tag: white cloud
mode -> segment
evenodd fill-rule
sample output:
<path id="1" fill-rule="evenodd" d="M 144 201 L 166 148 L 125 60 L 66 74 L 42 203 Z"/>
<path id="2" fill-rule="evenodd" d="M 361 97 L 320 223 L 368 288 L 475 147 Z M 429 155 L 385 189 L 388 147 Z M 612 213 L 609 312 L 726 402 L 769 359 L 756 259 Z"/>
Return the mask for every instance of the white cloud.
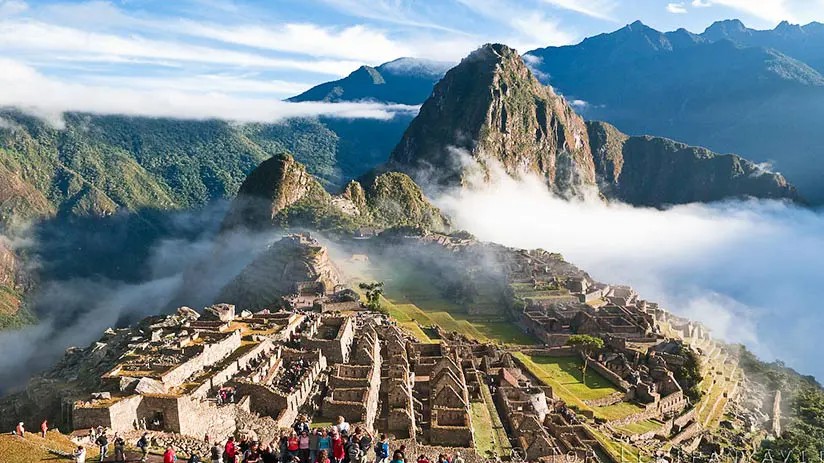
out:
<path id="1" fill-rule="evenodd" d="M 499 40 L 521 51 L 549 45 L 562 45 L 571 43 L 575 36 L 562 28 L 560 22 L 538 10 L 523 8 L 514 2 L 506 0 L 456 0 L 475 13 L 505 26 L 511 30 L 509 37 L 494 38 L 486 37 L 491 40 Z"/>
<path id="2" fill-rule="evenodd" d="M 824 214 L 771 201 L 734 201 L 716 204 L 693 204 L 674 207 L 663 211 L 595 201 L 565 201 L 551 195 L 538 179 L 519 182 L 498 174 L 496 184 L 436 198 L 436 202 L 456 223 L 482 239 L 525 248 L 541 248 L 560 252 L 569 260 L 601 281 L 633 285 L 645 299 L 661 302 L 668 310 L 705 322 L 720 338 L 747 344 L 763 357 L 781 359 L 805 372 L 824 377 L 824 368 L 817 355 L 817 327 L 821 326 L 824 315 L 816 309 L 824 295 L 824 289 L 818 280 L 824 272 Z"/>
<path id="3" fill-rule="evenodd" d="M 150 87 L 144 89 L 128 88 L 63 81 L 45 76 L 31 67 L 12 60 L 0 59 L 0 106 L 15 106 L 59 123 L 62 112 L 68 111 L 193 119 L 222 119 L 245 122 L 250 121 L 269 122 L 292 117 L 323 115 L 332 117 L 389 119 L 399 112 L 414 112 L 418 107 L 403 105 L 386 105 L 375 103 L 325 103 L 319 102 L 289 103 L 274 99 L 240 97 L 218 91 L 185 91 Z"/>
<path id="4" fill-rule="evenodd" d="M 178 77 L 147 77 L 124 75 L 80 75 L 74 80 L 87 84 L 110 87 L 160 91 L 177 91 L 197 93 L 218 93 L 256 95 L 283 98 L 293 96 L 303 92 L 312 87 L 312 84 L 279 80 L 269 80 L 251 75 L 240 75 L 224 73 L 210 74 L 186 75 Z"/>
<path id="5" fill-rule="evenodd" d="M 23 1 L 19 0 L 0 0 L 0 17 L 11 16 L 19 14 L 27 10 L 29 7 L 27 3 Z"/>
<path id="6" fill-rule="evenodd" d="M 615 21 L 614 17 L 611 14 L 617 5 L 617 2 L 612 0 L 541 0 L 545 3 L 564 9 L 582 14 L 599 19 Z"/>
<path id="7" fill-rule="evenodd" d="M 178 31 L 187 34 L 214 39 L 229 43 L 299 54 L 355 60 L 372 64 L 391 60 L 403 56 L 408 56 L 412 53 L 411 49 L 386 37 L 385 33 L 360 25 L 343 28 L 324 28 L 314 24 L 282 24 L 271 27 L 248 25 L 228 26 L 224 24 L 206 24 L 189 21 L 185 21 L 174 28 Z"/>
<path id="8" fill-rule="evenodd" d="M 708 0 L 692 0 L 691 5 L 696 8 L 705 8 L 710 7 L 712 6 L 712 2 Z"/>
<path id="9" fill-rule="evenodd" d="M 0 49 L 32 53 L 43 52 L 64 52 L 63 59 L 85 59 L 84 56 L 98 56 L 108 60 L 113 58 L 140 59 L 151 61 L 192 62 L 275 69 L 288 69 L 335 75 L 345 75 L 360 64 L 355 61 L 314 60 L 302 60 L 270 57 L 257 54 L 192 45 L 183 43 L 160 41 L 137 36 L 124 37 L 116 35 L 93 32 L 34 21 L 2 21 L 0 25 Z"/>
<path id="10" fill-rule="evenodd" d="M 423 4 L 416 4 L 414 10 L 405 7 L 402 1 L 396 0 L 318 0 L 350 16 L 368 19 L 410 27 L 437 30 L 459 34 L 465 34 L 465 32 L 425 19 L 419 18 L 413 11 L 423 9 Z"/>
<path id="11" fill-rule="evenodd" d="M 725 6 L 767 21 L 774 22 L 785 20 L 793 21 L 797 19 L 791 11 L 801 5 L 790 5 L 787 0 L 711 0 L 712 4 Z"/>
<path id="12" fill-rule="evenodd" d="M 687 10 L 683 2 L 679 3 L 668 3 L 666 7 L 666 9 L 669 13 L 678 14 L 686 14 Z"/>

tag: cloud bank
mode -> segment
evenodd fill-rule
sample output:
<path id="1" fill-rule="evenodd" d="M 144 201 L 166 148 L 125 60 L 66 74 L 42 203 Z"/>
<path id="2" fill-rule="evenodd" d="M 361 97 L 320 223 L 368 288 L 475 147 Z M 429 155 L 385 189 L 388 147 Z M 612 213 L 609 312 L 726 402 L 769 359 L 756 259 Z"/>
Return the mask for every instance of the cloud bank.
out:
<path id="1" fill-rule="evenodd" d="M 157 87 L 142 88 L 110 86 L 102 83 L 98 85 L 66 81 L 46 76 L 29 66 L 13 60 L 0 59 L 0 106 L 14 106 L 57 122 L 64 111 L 76 111 L 100 114 L 118 114 L 134 116 L 163 117 L 191 119 L 209 119 L 213 118 L 244 122 L 270 122 L 293 117 L 323 116 L 349 118 L 391 119 L 396 113 L 413 113 L 419 110 L 417 106 L 361 102 L 341 103 L 310 102 L 292 103 L 271 99 L 238 96 L 218 91 L 196 91 L 191 81 L 184 82 L 176 90 L 174 85 L 164 81 L 159 82 Z"/>
<path id="2" fill-rule="evenodd" d="M 702 321 L 719 337 L 728 341 L 744 343 L 765 359 L 780 359 L 804 373 L 824 377 L 824 366 L 819 359 L 819 328 L 824 320 L 821 304 L 824 294 L 821 278 L 824 272 L 824 214 L 775 201 L 744 201 L 676 206 L 663 211 L 598 201 L 565 201 L 553 196 L 539 180 L 529 179 L 519 182 L 505 176 L 498 176 L 497 182 L 490 186 L 455 193 L 437 198 L 436 203 L 453 218 L 456 226 L 469 230 L 479 238 L 512 246 L 560 251 L 566 259 L 579 266 L 600 281 L 631 284 L 644 298 L 662 303 L 669 311 Z"/>

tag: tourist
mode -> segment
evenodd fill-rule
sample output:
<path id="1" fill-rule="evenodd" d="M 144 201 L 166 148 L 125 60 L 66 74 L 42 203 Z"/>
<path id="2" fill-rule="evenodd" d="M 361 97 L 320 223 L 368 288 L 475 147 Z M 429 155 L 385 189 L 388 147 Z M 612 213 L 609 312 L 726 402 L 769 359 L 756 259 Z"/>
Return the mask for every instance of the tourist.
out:
<path id="1" fill-rule="evenodd" d="M 165 452 L 163 455 L 163 463 L 176 463 L 177 460 L 176 455 L 174 448 L 170 445 L 168 445 Z"/>
<path id="2" fill-rule="evenodd" d="M 46 439 L 46 434 L 48 430 L 48 424 L 47 420 L 43 420 L 43 421 L 41 424 L 41 434 L 42 438 Z"/>
<path id="3" fill-rule="evenodd" d="M 368 431 L 357 428 L 356 433 L 359 437 L 358 443 L 365 456 L 371 448 L 372 444 L 372 437 Z"/>
<path id="4" fill-rule="evenodd" d="M 405 463 L 405 456 L 403 452 L 399 450 L 396 450 L 393 454 L 392 458 L 391 463 Z"/>
<path id="5" fill-rule="evenodd" d="M 249 448 L 250 443 L 246 435 L 242 435 L 240 441 L 238 445 L 239 451 L 238 453 L 242 455 L 246 452 Z"/>
<path id="6" fill-rule="evenodd" d="M 24 437 L 25 435 L 25 429 L 24 424 L 23 422 L 19 422 L 15 429 L 15 433 L 17 436 Z"/>
<path id="7" fill-rule="evenodd" d="M 198 454 L 192 453 L 187 461 L 187 463 L 203 463 L 199 456 L 197 455 Z"/>
<path id="8" fill-rule="evenodd" d="M 262 463 L 276 463 L 279 461 L 278 454 L 275 449 L 276 449 L 276 444 L 274 440 L 265 447 L 262 451 L 261 457 Z"/>
<path id="9" fill-rule="evenodd" d="M 461 457 L 461 453 L 460 452 L 456 452 L 455 455 L 452 460 L 452 463 L 465 463 L 465 460 Z"/>
<path id="10" fill-rule="evenodd" d="M 404 444 L 402 444 L 396 452 L 396 453 L 400 453 L 401 457 L 401 458 L 405 463 L 406 459 L 405 455 L 406 451 L 406 445 Z"/>
<path id="11" fill-rule="evenodd" d="M 146 462 L 147 460 L 148 452 L 149 448 L 148 433 L 144 432 L 140 439 L 138 441 L 136 445 L 140 450 L 142 454 L 141 458 L 141 462 Z"/>
<path id="12" fill-rule="evenodd" d="M 343 436 L 347 436 L 349 433 L 350 424 L 345 421 L 345 419 L 343 416 L 338 416 L 337 418 L 335 427 L 339 433 Z"/>
<path id="13" fill-rule="evenodd" d="M 318 442 L 318 448 L 319 452 L 325 450 L 328 457 L 331 453 L 331 439 L 328 434 L 326 429 L 321 429 L 320 432 Z"/>
<path id="14" fill-rule="evenodd" d="M 83 446 L 79 445 L 76 450 L 72 455 L 74 459 L 74 463 L 85 463 L 86 459 L 86 450 Z"/>
<path id="15" fill-rule="evenodd" d="M 418 456 L 417 463 L 430 463 L 428 459 L 425 455 L 422 454 Z"/>
<path id="16" fill-rule="evenodd" d="M 210 450 L 210 455 L 211 463 L 221 463 L 222 457 L 222 449 L 219 441 L 215 440 Z"/>
<path id="17" fill-rule="evenodd" d="M 318 453 L 317 463 L 331 463 L 328 454 L 327 450 L 323 449 L 325 450 L 320 450 L 319 455 Z"/>
<path id="18" fill-rule="evenodd" d="M 308 433 L 309 429 L 308 420 L 305 414 L 301 414 L 298 419 L 294 426 L 294 429 L 297 434 L 300 435 L 304 432 Z"/>
<path id="19" fill-rule="evenodd" d="M 261 463 L 261 453 L 258 442 L 252 441 L 249 445 L 249 449 L 244 453 L 243 463 Z"/>
<path id="20" fill-rule="evenodd" d="M 438 458 L 437 463 L 450 463 L 450 461 L 446 454 L 439 454 Z"/>
<path id="21" fill-rule="evenodd" d="M 224 449 L 224 458 L 226 463 L 233 463 L 236 461 L 237 449 L 235 445 L 234 438 L 232 435 L 228 439 Z"/>
<path id="22" fill-rule="evenodd" d="M 309 435 L 309 454 L 308 463 L 315 463 L 317 459 L 317 456 L 319 449 L 320 434 L 317 428 L 314 428 Z"/>
<path id="23" fill-rule="evenodd" d="M 310 452 L 309 448 L 310 444 L 310 439 L 307 431 L 303 431 L 299 437 L 299 455 L 302 463 L 309 463 L 309 456 Z"/>
<path id="24" fill-rule="evenodd" d="M 125 440 L 118 434 L 120 433 L 115 433 L 114 444 L 115 462 L 125 462 Z"/>
<path id="25" fill-rule="evenodd" d="M 298 456 L 300 445 L 299 439 L 295 431 L 291 431 L 287 440 L 287 461 L 291 461 Z"/>
<path id="26" fill-rule="evenodd" d="M 345 456 L 344 442 L 337 430 L 333 430 L 331 439 L 332 447 L 332 452 L 334 463 L 341 463 Z"/>
<path id="27" fill-rule="evenodd" d="M 376 444 L 375 449 L 376 459 L 376 463 L 386 463 L 389 456 L 389 444 L 387 435 L 384 432 L 380 437 L 380 442 Z"/>
<path id="28" fill-rule="evenodd" d="M 97 438 L 95 442 L 98 445 L 100 454 L 100 461 L 103 461 L 107 457 L 108 453 L 108 439 L 105 432 L 99 432 Z"/>
<path id="29" fill-rule="evenodd" d="M 278 444 L 279 454 L 281 463 L 288 463 L 289 459 L 288 452 L 288 433 L 284 431 L 281 434 Z"/>
<path id="30" fill-rule="evenodd" d="M 358 437 L 353 435 L 350 439 L 347 445 L 346 450 L 346 456 L 348 463 L 362 463 L 363 453 L 360 446 L 359 442 Z"/>

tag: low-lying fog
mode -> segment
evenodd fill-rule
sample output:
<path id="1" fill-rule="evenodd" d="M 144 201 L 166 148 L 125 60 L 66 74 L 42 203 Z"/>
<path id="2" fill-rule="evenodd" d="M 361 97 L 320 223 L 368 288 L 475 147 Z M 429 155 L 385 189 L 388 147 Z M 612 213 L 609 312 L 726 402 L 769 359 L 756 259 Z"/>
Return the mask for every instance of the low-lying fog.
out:
<path id="1" fill-rule="evenodd" d="M 773 201 L 731 201 L 713 204 L 692 204 L 660 210 L 605 203 L 595 200 L 569 202 L 555 197 L 537 180 L 517 181 L 499 174 L 494 185 L 439 197 L 435 202 L 453 219 L 456 226 L 470 231 L 480 239 L 525 248 L 539 247 L 559 252 L 600 281 L 633 285 L 643 298 L 659 302 L 671 311 L 704 322 L 716 335 L 728 341 L 744 343 L 765 360 L 779 359 L 803 373 L 824 378 L 824 364 L 821 360 L 820 331 L 824 325 L 824 213 Z"/>

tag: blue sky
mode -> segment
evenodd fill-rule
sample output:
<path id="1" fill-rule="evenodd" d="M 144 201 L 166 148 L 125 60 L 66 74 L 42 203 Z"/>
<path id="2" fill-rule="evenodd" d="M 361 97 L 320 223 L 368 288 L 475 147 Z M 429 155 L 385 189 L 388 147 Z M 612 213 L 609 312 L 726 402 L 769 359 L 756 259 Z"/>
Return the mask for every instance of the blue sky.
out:
<path id="1" fill-rule="evenodd" d="M 375 65 L 402 56 L 456 61 L 483 42 L 505 42 L 523 52 L 541 46 L 575 43 L 587 36 L 612 31 L 638 19 L 658 29 L 669 30 L 684 27 L 698 33 L 715 20 L 735 17 L 756 28 L 771 28 L 784 19 L 800 23 L 824 19 L 824 0 L 279 0 L 269 1 L 213 0 L 152 0 L 66 1 L 0 0 L 0 64 L 6 70 L 0 77 L 0 103 L 98 111 L 190 116 L 266 119 L 287 115 L 329 111 L 319 105 L 305 105 L 299 110 L 276 103 L 279 99 L 299 93 L 315 84 L 346 75 L 361 64 Z M 383 108 L 335 108 L 348 116 L 386 117 Z"/>

